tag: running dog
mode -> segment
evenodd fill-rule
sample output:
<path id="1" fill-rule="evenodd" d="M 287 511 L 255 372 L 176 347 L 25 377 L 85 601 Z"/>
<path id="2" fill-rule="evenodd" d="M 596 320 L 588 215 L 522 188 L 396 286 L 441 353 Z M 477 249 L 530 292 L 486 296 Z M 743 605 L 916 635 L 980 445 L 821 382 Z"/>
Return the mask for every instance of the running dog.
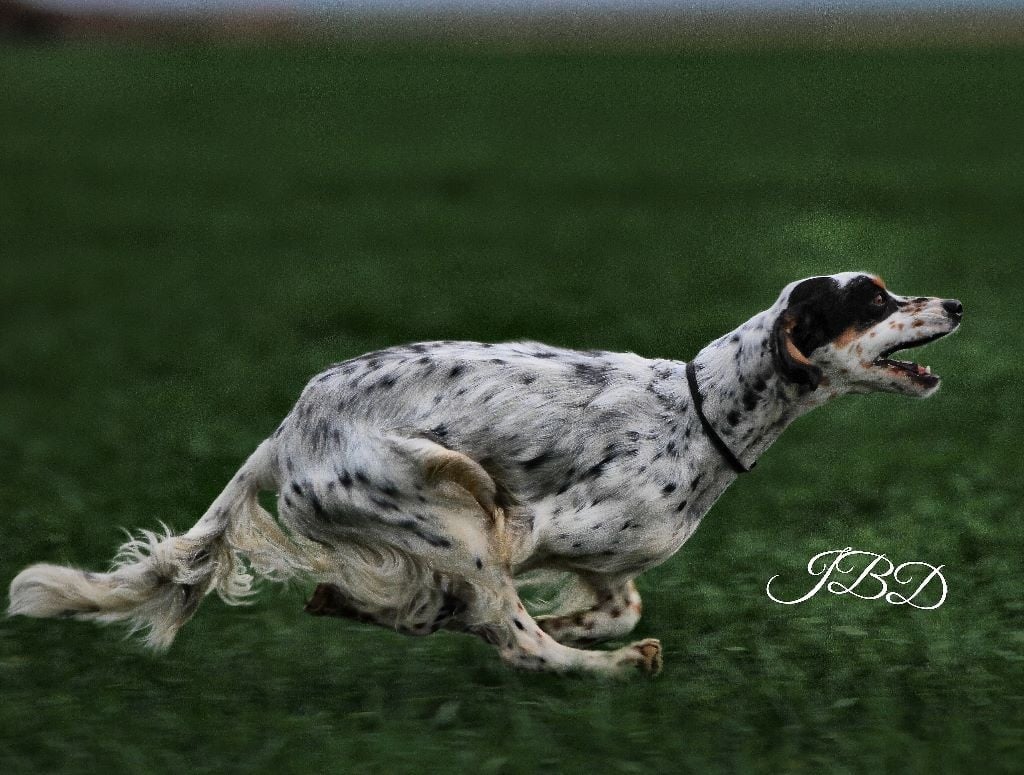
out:
<path id="1" fill-rule="evenodd" d="M 249 597 L 255 576 L 281 581 L 298 578 L 320 582 L 306 608 L 309 613 L 354 618 L 418 636 L 445 629 L 475 634 L 496 647 L 504 661 L 518 668 L 618 675 L 661 670 L 661 643 L 650 638 L 607 652 L 579 647 L 630 633 L 642 613 L 634 578 L 676 554 L 726 487 L 747 470 L 794 419 L 840 395 L 881 391 L 926 398 L 937 391 L 941 379 L 926 366 L 890 358 L 893 352 L 926 344 L 957 329 L 963 312 L 960 301 L 895 295 L 874 275 L 850 272 L 791 282 L 772 306 L 705 347 L 688 363 L 597 351 L 580 352 L 533 343 L 434 342 L 393 347 L 339 363 L 313 378 L 276 432 L 259 446 L 194 527 L 182 535 L 144 532 L 124 545 L 107 574 L 39 563 L 24 570 L 11 582 L 9 614 L 125 623 L 146 633 L 148 646 L 165 649 L 208 592 L 215 591 L 230 604 Z M 568 574 L 588 596 L 580 608 L 534 618 L 521 602 L 516 585 L 540 571 Z M 277 517 L 270 515 L 256 499 L 261 491 L 277 492 Z"/>

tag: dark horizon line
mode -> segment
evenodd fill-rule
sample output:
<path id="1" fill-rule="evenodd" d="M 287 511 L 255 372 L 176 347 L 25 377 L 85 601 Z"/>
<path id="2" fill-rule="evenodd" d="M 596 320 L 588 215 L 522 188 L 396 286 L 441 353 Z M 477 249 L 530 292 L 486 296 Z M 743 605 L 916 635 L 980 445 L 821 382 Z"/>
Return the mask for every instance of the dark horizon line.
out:
<path id="1" fill-rule="evenodd" d="M 150 11 L 140 14 L 82 9 L 54 12 L 19 2 L 0 3 L 0 34 L 55 38 L 107 38 L 292 39 L 484 41 L 498 43 L 587 43 L 727 45 L 748 44 L 964 44 L 1018 44 L 1024 41 L 1024 8 L 993 7 L 946 9 L 908 8 L 823 10 L 783 8 L 757 9 L 720 7 L 704 10 L 650 9 L 631 11 L 604 8 L 587 11 L 552 10 L 517 12 L 504 9 L 474 8 L 466 11 L 440 10 L 373 12 L 362 9 L 354 11 L 294 12 L 266 7 L 242 12 L 229 9 L 202 11 Z"/>

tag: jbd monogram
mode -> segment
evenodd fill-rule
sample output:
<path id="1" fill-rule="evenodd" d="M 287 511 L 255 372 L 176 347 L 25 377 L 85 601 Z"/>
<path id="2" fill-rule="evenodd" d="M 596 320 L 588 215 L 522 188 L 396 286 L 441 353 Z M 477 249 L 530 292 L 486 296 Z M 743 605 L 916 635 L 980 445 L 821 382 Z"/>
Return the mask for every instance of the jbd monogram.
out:
<path id="1" fill-rule="evenodd" d="M 893 605 L 908 605 L 925 611 L 940 607 L 947 596 L 947 584 L 940 570 L 945 566 L 936 566 L 923 562 L 906 562 L 896 566 L 883 554 L 855 550 L 848 548 L 823 552 L 811 558 L 807 566 L 809 574 L 822 577 L 809 591 L 797 599 L 786 600 L 773 596 L 770 586 L 780 575 L 772 576 L 766 587 L 766 594 L 775 602 L 788 605 L 800 603 L 810 599 L 824 587 L 828 592 L 838 595 L 850 594 L 862 599 L 873 600 L 881 598 Z M 938 602 L 927 604 L 913 602 L 929 587 L 939 590 Z M 891 589 L 887 578 L 902 588 L 907 594 Z M 873 558 L 862 567 L 861 558 Z M 928 594 L 924 599 L 931 599 L 935 594 Z M 917 570 L 924 572 L 923 577 Z"/>

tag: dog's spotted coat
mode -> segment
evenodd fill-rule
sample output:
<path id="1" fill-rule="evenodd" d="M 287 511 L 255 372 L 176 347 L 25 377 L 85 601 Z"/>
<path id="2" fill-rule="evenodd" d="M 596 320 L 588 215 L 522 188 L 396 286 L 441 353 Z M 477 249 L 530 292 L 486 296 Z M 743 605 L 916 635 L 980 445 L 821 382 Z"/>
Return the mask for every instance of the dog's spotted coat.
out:
<path id="1" fill-rule="evenodd" d="M 737 474 L 701 424 L 681 362 L 599 351 L 580 352 L 534 343 L 431 342 L 394 347 L 337 364 L 312 379 L 281 426 L 254 454 L 203 519 L 188 533 L 133 542 L 112 574 L 89 574 L 46 565 L 29 567 L 12 584 L 12 613 L 129 621 L 151 628 L 150 643 L 165 646 L 208 590 L 236 599 L 247 591 L 248 575 L 236 558 L 245 556 L 256 572 L 275 578 L 302 575 L 322 581 L 307 606 L 309 612 L 373 622 L 415 635 L 443 628 L 474 633 L 496 646 L 505 660 L 518 667 L 559 671 L 588 670 L 608 674 L 661 668 L 660 642 L 649 638 L 609 652 L 576 647 L 629 634 L 641 616 L 641 603 L 633 578 L 675 554 Z M 963 310 L 955 300 L 895 296 L 873 275 L 846 273 L 791 283 L 773 306 L 702 349 L 692 360 L 707 422 L 742 467 L 748 469 L 794 419 L 837 395 L 880 390 L 927 397 L 940 380 L 922 367 L 888 359 L 889 353 L 943 336 L 957 327 Z M 534 619 L 520 602 L 514 581 L 531 571 L 569 571 L 590 591 L 592 605 L 582 610 Z M 256 505 L 255 495 L 266 488 L 279 492 L 277 523 Z M 131 605 L 123 605 L 126 588 L 134 594 Z"/>

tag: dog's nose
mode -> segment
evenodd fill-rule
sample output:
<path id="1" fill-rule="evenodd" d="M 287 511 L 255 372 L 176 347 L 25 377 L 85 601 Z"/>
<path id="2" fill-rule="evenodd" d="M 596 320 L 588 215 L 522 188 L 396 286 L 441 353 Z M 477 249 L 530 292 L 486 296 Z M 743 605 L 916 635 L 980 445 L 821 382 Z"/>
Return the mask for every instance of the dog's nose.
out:
<path id="1" fill-rule="evenodd" d="M 943 307 L 951 317 L 958 319 L 962 317 L 963 311 L 963 305 L 959 300 L 953 299 L 947 299 L 942 302 Z"/>

